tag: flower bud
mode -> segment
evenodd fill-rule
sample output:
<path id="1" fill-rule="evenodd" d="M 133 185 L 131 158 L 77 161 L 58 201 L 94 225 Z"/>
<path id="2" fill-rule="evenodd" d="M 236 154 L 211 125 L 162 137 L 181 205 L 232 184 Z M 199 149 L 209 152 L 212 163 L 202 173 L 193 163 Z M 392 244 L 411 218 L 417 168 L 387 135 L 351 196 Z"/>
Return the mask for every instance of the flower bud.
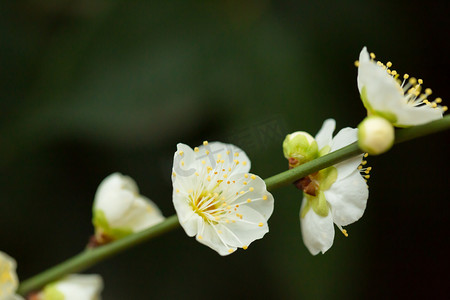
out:
<path id="1" fill-rule="evenodd" d="M 366 118 L 358 125 L 358 143 L 360 148 L 364 151 L 371 155 L 378 155 L 383 153 L 389 150 L 392 146 L 394 142 L 394 129 L 391 123 L 384 118 L 377 116 L 371 116 Z"/>
<path id="2" fill-rule="evenodd" d="M 43 300 L 60 299 L 71 300 L 86 299 L 90 299 L 95 300 L 100 299 L 100 294 L 103 288 L 103 281 L 100 275 L 87 275 L 71 274 L 58 281 L 47 284 L 44 288 L 42 292 L 40 292 L 37 298 Z"/>
<path id="3" fill-rule="evenodd" d="M 114 173 L 105 178 L 99 186 L 96 193 L 93 208 L 93 223 L 95 227 L 95 237 L 99 245 L 109 241 L 121 238 L 132 233 L 140 231 L 162 222 L 164 218 L 156 205 L 149 199 L 139 194 L 138 187 L 133 179 L 118 173 Z"/>
<path id="4" fill-rule="evenodd" d="M 287 135 L 283 143 L 283 149 L 284 155 L 289 161 L 290 167 L 295 167 L 318 157 L 318 146 L 316 141 L 311 135 L 306 132 L 302 131 L 298 131 Z"/>

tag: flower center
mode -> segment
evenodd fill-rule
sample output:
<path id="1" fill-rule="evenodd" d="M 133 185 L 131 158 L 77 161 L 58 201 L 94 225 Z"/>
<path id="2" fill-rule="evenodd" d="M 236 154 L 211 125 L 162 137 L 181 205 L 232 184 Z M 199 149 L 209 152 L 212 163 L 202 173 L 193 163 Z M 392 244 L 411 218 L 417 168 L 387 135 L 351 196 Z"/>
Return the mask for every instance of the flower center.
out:
<path id="1" fill-rule="evenodd" d="M 319 188 L 319 180 L 318 176 L 319 172 L 317 172 L 302 178 L 295 182 L 294 185 L 305 193 L 312 196 L 316 196 Z"/>
<path id="2" fill-rule="evenodd" d="M 194 211 L 196 213 L 204 219 L 204 221 L 216 223 L 225 212 L 223 208 L 224 198 L 225 197 L 221 197 L 222 192 L 219 193 L 215 192 L 211 192 L 204 189 L 200 194 L 196 195 L 189 195 L 190 204 Z"/>

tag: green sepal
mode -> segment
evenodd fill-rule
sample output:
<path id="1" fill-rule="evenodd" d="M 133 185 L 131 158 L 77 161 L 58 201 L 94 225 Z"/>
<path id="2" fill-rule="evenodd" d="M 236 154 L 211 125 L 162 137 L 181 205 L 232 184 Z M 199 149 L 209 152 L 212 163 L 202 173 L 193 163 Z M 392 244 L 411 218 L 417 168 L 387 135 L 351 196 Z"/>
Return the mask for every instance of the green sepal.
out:
<path id="1" fill-rule="evenodd" d="M 94 209 L 96 210 L 93 210 L 93 217 L 92 221 L 96 229 L 99 228 L 101 229 L 102 233 L 114 239 L 119 239 L 129 235 L 133 233 L 133 230 L 130 228 L 111 228 L 109 224 L 103 211 L 98 209 Z"/>
<path id="2" fill-rule="evenodd" d="M 367 95 L 366 87 L 364 85 L 361 91 L 360 96 L 364 106 L 366 109 L 368 113 L 368 115 L 371 115 L 375 113 L 375 111 L 368 100 Z"/>
<path id="3" fill-rule="evenodd" d="M 289 140 L 287 137 L 283 142 L 283 150 L 285 158 L 295 158 L 299 161 L 298 165 L 305 163 L 314 159 L 319 156 L 318 146 L 315 140 L 310 144 L 306 136 L 302 135 L 303 134 L 299 134 Z"/>
<path id="4" fill-rule="evenodd" d="M 394 113 L 390 112 L 380 111 L 375 111 L 374 115 L 376 115 L 382 117 L 391 123 L 394 124 L 397 122 L 397 117 Z"/>
<path id="5" fill-rule="evenodd" d="M 319 187 L 321 191 L 323 191 L 328 190 L 335 182 L 337 178 L 338 174 L 338 172 L 336 168 L 332 166 L 327 168 L 320 171 L 319 173 L 320 179 L 319 177 L 320 183 Z"/>
<path id="6" fill-rule="evenodd" d="M 328 145 L 324 146 L 319 152 L 319 155 L 317 156 L 321 157 L 329 153 L 331 149 L 332 148 Z"/>
<path id="7" fill-rule="evenodd" d="M 313 210 L 316 214 L 320 216 L 325 217 L 328 215 L 329 211 L 328 203 L 327 202 L 324 193 L 320 191 L 318 195 L 314 197 L 315 196 L 307 196 L 311 198 L 311 199 L 310 203 Z"/>

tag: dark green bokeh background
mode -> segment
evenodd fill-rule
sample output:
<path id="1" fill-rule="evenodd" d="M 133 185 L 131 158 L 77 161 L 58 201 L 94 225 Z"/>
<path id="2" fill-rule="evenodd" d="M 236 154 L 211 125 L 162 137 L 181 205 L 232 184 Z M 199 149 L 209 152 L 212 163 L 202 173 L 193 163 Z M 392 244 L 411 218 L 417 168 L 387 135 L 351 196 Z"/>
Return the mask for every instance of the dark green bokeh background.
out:
<path id="1" fill-rule="evenodd" d="M 91 233 L 91 205 L 96 188 L 104 177 L 116 170 L 132 176 L 138 183 L 143 194 L 153 199 L 167 216 L 172 215 L 170 172 L 175 143 L 182 142 L 194 147 L 204 140 L 221 140 L 237 144 L 251 156 L 253 171 L 264 178 L 285 170 L 287 164 L 282 154 L 281 143 L 285 134 L 297 130 L 305 130 L 315 134 L 325 118 L 335 117 L 338 128 L 357 125 L 365 115 L 356 86 L 356 69 L 353 64 L 364 44 L 383 61 L 392 60 L 397 71 L 420 77 L 448 106 L 449 30 L 447 2 L 391 1 L 218 1 L 83 1 L 4 1 L 0 7 L 0 177 L 0 249 L 17 258 L 19 278 L 25 279 L 81 251 Z M 449 297 L 449 207 L 447 166 L 449 162 L 448 132 L 399 145 L 382 157 L 369 157 L 369 165 L 373 166 L 368 207 L 363 218 L 348 228 L 348 239 L 337 233 L 334 246 L 325 255 L 311 256 L 302 243 L 298 217 L 301 195 L 293 186 L 275 191 L 276 207 L 270 222 L 270 233 L 249 248 L 224 258 L 186 236 L 181 229 L 144 244 L 94 267 L 88 272 L 101 274 L 105 280 L 104 299 L 222 299 L 229 298 L 300 299 L 343 299 L 389 297 Z"/>

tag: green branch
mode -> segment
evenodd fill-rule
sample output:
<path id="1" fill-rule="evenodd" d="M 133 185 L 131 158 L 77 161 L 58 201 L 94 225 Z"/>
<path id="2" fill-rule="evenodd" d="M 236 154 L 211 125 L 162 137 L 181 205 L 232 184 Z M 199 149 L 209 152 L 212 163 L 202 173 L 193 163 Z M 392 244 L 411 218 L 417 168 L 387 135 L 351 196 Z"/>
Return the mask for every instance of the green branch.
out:
<path id="1" fill-rule="evenodd" d="M 77 255 L 33 277 L 22 282 L 19 287 L 18 293 L 24 295 L 45 285 L 67 274 L 80 272 L 106 259 L 127 249 L 170 231 L 179 227 L 178 219 L 176 215 L 169 217 L 163 222 L 150 228 L 97 248 L 84 251 Z M 288 185 L 305 176 L 345 160 L 362 153 L 357 144 L 358 143 L 354 143 L 336 151 L 292 169 L 265 179 L 268 190 L 273 190 Z M 450 128 L 450 116 L 443 117 L 445 118 L 426 124 L 396 131 L 396 138 L 395 143 L 399 143 L 448 129 Z"/>

